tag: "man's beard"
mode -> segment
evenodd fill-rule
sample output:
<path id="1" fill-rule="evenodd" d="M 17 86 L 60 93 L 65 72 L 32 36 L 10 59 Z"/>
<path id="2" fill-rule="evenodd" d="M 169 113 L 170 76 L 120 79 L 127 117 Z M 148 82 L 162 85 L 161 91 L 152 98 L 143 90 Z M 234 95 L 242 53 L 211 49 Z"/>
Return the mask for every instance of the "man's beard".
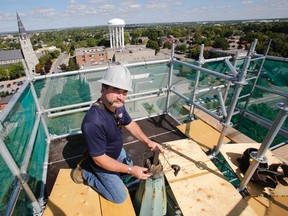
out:
<path id="1" fill-rule="evenodd" d="M 111 106 L 114 106 L 112 105 L 117 104 L 118 105 L 120 101 L 123 106 L 125 102 L 119 99 L 119 100 L 111 102 L 109 100 L 108 104 Z"/>

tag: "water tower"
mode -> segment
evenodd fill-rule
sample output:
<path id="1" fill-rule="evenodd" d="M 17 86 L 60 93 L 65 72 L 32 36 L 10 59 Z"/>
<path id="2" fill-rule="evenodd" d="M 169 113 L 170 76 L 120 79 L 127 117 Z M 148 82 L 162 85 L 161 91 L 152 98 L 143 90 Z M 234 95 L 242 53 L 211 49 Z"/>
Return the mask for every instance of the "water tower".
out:
<path id="1" fill-rule="evenodd" d="M 115 19 L 111 19 L 108 23 L 110 36 L 110 47 L 113 48 L 124 48 L 124 28 L 125 24 L 124 20 L 116 18 L 113 18 Z"/>

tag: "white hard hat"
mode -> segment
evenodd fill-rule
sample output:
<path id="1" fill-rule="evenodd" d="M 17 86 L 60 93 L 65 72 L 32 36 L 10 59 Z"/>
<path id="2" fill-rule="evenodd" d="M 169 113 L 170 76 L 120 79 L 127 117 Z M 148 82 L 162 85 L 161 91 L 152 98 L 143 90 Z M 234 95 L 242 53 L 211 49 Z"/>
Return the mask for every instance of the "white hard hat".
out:
<path id="1" fill-rule="evenodd" d="M 126 66 L 120 65 L 116 65 L 118 66 L 111 67 L 106 71 L 101 80 L 99 80 L 99 82 L 104 84 L 129 91 L 133 91 L 132 88 L 132 80 L 131 75 L 129 71 Z"/>

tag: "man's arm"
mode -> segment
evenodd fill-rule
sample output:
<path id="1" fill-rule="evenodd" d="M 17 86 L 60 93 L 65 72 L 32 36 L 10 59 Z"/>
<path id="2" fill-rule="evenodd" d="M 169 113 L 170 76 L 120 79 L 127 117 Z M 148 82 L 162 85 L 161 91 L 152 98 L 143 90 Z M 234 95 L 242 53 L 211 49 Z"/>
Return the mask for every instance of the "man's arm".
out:
<path id="1" fill-rule="evenodd" d="M 105 154 L 100 156 L 94 157 L 92 157 L 93 161 L 99 166 L 107 170 L 114 172 L 128 173 L 129 170 L 129 166 L 114 159 Z M 146 174 L 147 168 L 136 166 L 132 166 L 131 168 L 130 166 L 130 170 L 129 174 L 130 174 L 140 179 L 147 179 L 150 175 L 151 174 Z"/>
<path id="2" fill-rule="evenodd" d="M 132 120 L 131 123 L 125 126 L 128 131 L 136 138 L 141 142 L 144 144 L 146 144 L 149 149 L 154 150 L 157 148 L 162 154 L 164 151 L 164 150 L 162 146 L 156 142 L 153 141 L 147 137 L 139 126 L 136 122 Z"/>

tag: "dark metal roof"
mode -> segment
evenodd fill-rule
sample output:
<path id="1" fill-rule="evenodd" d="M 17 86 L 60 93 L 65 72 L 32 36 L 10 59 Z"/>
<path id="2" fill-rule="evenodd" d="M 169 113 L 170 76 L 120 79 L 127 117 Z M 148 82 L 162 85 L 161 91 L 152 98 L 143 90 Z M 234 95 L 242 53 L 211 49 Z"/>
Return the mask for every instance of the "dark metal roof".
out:
<path id="1" fill-rule="evenodd" d="M 21 49 L 17 49 L 17 50 L 4 51 L 0 51 L 0 62 L 2 61 L 17 60 L 24 59 L 22 54 Z"/>
<path id="2" fill-rule="evenodd" d="M 22 22 L 18 14 L 19 13 L 16 13 L 17 17 L 18 27 L 20 35 L 21 34 L 26 34 L 26 31 Z"/>

